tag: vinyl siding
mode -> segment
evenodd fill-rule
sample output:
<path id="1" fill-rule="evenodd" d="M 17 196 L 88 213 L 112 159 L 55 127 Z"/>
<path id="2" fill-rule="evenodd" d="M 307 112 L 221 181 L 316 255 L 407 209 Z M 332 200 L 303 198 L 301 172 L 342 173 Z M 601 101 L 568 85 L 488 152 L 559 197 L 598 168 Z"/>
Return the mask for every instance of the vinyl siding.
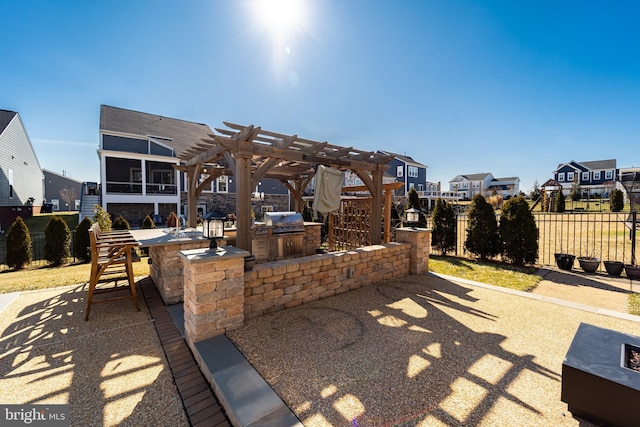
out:
<path id="1" fill-rule="evenodd" d="M 33 148 L 18 113 L 16 114 L 0 136 L 0 206 L 24 206 L 30 197 L 34 197 L 34 205 L 41 205 L 44 197 L 43 182 L 43 174 Z M 9 176 L 11 169 L 13 177 L 13 197 L 10 198 L 10 191 Z"/>

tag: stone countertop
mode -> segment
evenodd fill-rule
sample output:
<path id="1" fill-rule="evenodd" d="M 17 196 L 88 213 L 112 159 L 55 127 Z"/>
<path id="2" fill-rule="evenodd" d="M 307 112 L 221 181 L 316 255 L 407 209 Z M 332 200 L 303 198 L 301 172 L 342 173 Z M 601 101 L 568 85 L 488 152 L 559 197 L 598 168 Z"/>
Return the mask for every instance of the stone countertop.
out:
<path id="1" fill-rule="evenodd" d="M 232 246 L 224 246 L 214 249 L 205 248 L 201 249 L 194 249 L 179 251 L 178 254 L 181 258 L 185 259 L 192 263 L 203 262 L 212 260 L 216 258 L 223 258 L 221 257 L 229 258 L 244 257 L 251 254 L 249 252 Z"/>
<path id="2" fill-rule="evenodd" d="M 197 241 L 209 240 L 203 236 L 201 231 L 193 229 L 182 230 L 178 236 L 166 229 L 159 228 L 161 229 L 149 229 L 131 230 L 130 233 L 139 243 L 141 247 L 145 247 L 165 245 L 169 245 L 187 243 Z"/>

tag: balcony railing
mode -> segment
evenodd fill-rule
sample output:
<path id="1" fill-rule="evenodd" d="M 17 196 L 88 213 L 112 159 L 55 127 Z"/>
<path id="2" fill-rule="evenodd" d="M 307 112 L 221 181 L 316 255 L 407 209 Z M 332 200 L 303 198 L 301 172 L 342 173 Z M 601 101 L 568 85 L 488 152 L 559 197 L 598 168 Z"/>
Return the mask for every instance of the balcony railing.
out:
<path id="1" fill-rule="evenodd" d="M 107 194 L 143 194 L 143 184 L 139 182 L 133 182 L 107 181 L 106 186 Z M 146 183 L 145 189 L 147 194 L 152 194 L 156 195 L 160 194 L 173 195 L 177 194 L 177 184 L 166 184 Z"/>

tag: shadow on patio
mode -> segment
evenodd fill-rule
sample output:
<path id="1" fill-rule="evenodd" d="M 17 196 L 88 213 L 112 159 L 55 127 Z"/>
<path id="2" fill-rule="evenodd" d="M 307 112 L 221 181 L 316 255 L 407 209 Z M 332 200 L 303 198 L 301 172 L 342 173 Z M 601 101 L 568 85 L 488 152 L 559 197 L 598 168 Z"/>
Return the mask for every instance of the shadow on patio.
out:
<path id="1" fill-rule="evenodd" d="M 599 316 L 588 312 L 571 317 L 572 309 L 489 290 L 459 285 L 431 275 L 409 276 L 250 320 L 240 329 L 227 334 L 305 425 L 351 425 L 367 426 L 402 425 L 579 425 L 560 400 L 561 363 L 580 320 L 597 321 Z M 627 330 L 637 329 L 637 324 L 616 319 L 612 323 L 622 322 Z"/>
<path id="2" fill-rule="evenodd" d="M 84 320 L 86 288 L 81 286 L 69 287 L 22 293 L 0 316 L 0 375 L 2 382 L 0 401 L 4 404 L 69 404 L 70 425 L 188 425 L 180 399 L 176 391 L 151 319 L 143 298 L 139 296 L 142 310 L 137 312 L 129 300 L 102 304 L 94 307 L 89 321 Z"/>

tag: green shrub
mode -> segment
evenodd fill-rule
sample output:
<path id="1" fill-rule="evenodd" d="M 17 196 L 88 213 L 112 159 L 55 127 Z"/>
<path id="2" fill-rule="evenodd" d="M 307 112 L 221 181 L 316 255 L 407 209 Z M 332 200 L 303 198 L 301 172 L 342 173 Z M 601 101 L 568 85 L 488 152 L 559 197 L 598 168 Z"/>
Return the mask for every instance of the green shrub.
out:
<path id="1" fill-rule="evenodd" d="M 112 224 L 112 229 L 115 230 L 130 230 L 130 226 L 127 220 L 121 215 L 119 215 L 114 221 Z"/>
<path id="2" fill-rule="evenodd" d="M 45 230 L 45 235 L 44 256 L 47 261 L 51 262 L 55 267 L 63 264 L 69 256 L 70 250 L 71 233 L 65 221 L 61 218 L 55 215 L 51 217 L 51 218 Z"/>
<path id="3" fill-rule="evenodd" d="M 155 223 L 150 215 L 147 215 L 144 219 L 142 223 L 142 229 L 154 229 L 156 228 L 156 224 Z"/>
<path id="4" fill-rule="evenodd" d="M 523 197 L 519 196 L 506 202 L 502 210 L 499 227 L 499 232 L 503 247 L 503 257 L 518 266 L 522 266 L 527 263 L 532 264 L 536 262 L 538 255 L 538 248 L 539 232 L 532 214 L 529 209 L 529 205 Z"/>
<path id="5" fill-rule="evenodd" d="M 486 200 L 482 195 L 478 194 L 473 197 L 468 214 L 468 220 L 467 237 L 465 243 L 466 250 L 478 256 L 483 260 L 497 255 L 501 253 L 500 243 L 500 239 L 498 231 L 498 225 L 493 207 Z"/>
<path id="6" fill-rule="evenodd" d="M 624 208 L 624 198 L 623 194 L 621 190 L 616 188 L 617 189 L 614 189 L 611 195 L 610 204 L 610 208 L 612 212 L 621 212 Z"/>
<path id="7" fill-rule="evenodd" d="M 79 260 L 83 262 L 89 262 L 91 259 L 90 247 L 89 230 L 92 225 L 91 221 L 88 217 L 84 217 L 82 221 L 78 225 L 75 230 L 74 251 L 74 256 Z"/>
<path id="8" fill-rule="evenodd" d="M 555 201 L 555 212 L 559 213 L 563 213 L 566 209 L 566 205 L 565 201 L 566 199 L 561 189 L 557 193 Z"/>
<path id="9" fill-rule="evenodd" d="M 100 205 L 96 204 L 93 209 L 94 214 L 93 221 L 94 223 L 98 223 L 101 231 L 110 231 L 112 224 L 110 216 Z"/>
<path id="10" fill-rule="evenodd" d="M 439 198 L 436 202 L 432 215 L 432 247 L 438 250 L 444 255 L 448 252 L 455 249 L 456 237 L 456 215 L 452 205 Z"/>
<path id="11" fill-rule="evenodd" d="M 22 218 L 18 216 L 11 226 L 6 237 L 6 259 L 7 265 L 11 268 L 19 269 L 31 262 L 32 258 L 32 249 L 31 238 L 28 227 L 24 222 Z"/>

